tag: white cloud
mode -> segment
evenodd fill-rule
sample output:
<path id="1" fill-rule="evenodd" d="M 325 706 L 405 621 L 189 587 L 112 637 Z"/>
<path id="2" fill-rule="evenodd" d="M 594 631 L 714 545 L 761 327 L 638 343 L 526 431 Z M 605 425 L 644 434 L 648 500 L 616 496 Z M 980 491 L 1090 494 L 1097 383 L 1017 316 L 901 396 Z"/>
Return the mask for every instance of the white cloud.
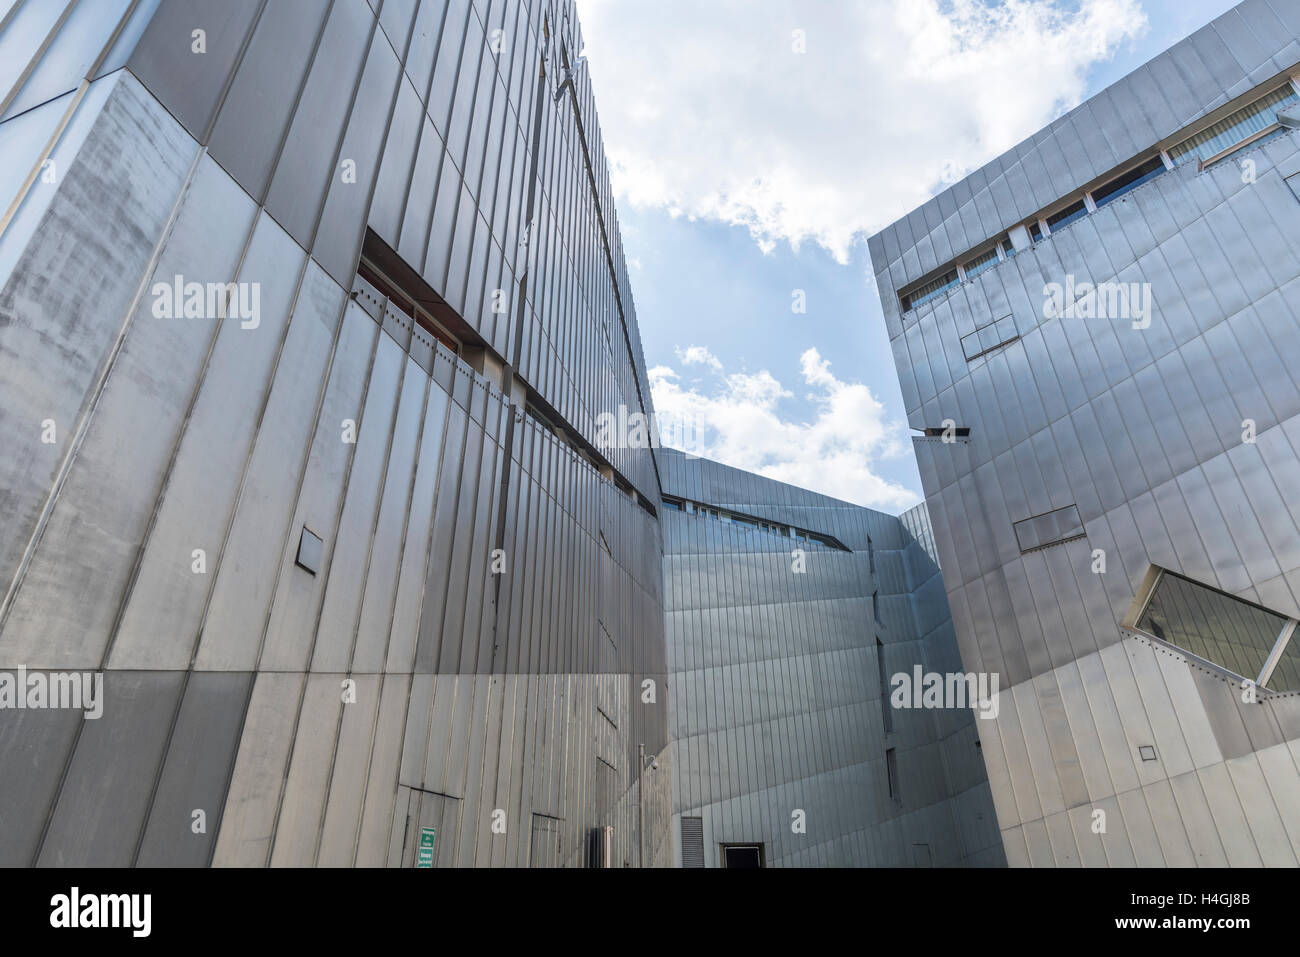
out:
<path id="1" fill-rule="evenodd" d="M 706 347 L 693 345 L 683 350 L 679 347 L 675 351 L 678 358 L 683 364 L 699 364 L 706 365 L 715 371 L 720 371 L 722 367 L 721 361 L 709 351 Z"/>
<path id="2" fill-rule="evenodd" d="M 872 0 L 801 4 L 786 0 L 663 0 L 652 3 L 618 0 L 577 0 L 614 180 L 624 202 L 666 208 L 670 213 L 746 226 L 765 250 L 779 241 L 817 241 L 846 262 L 850 245 L 925 201 L 941 183 L 950 182 L 1014 145 L 1084 97 L 1088 69 L 1146 30 L 1138 0 Z M 806 54 L 793 53 L 795 30 L 806 36 Z"/>
<path id="3" fill-rule="evenodd" d="M 707 392 L 698 386 L 683 387 L 674 368 L 660 365 L 649 370 L 654 404 L 661 427 L 683 439 L 688 451 L 745 470 L 865 506 L 897 511 L 919 502 L 919 494 L 877 475 L 872 469 L 877 460 L 908 455 L 906 424 L 887 421 L 884 408 L 865 384 L 844 382 L 835 376 L 828 361 L 812 347 L 801 355 L 801 375 L 816 417 L 806 422 L 784 418 L 781 404 L 795 395 L 768 371 L 724 374 Z"/>

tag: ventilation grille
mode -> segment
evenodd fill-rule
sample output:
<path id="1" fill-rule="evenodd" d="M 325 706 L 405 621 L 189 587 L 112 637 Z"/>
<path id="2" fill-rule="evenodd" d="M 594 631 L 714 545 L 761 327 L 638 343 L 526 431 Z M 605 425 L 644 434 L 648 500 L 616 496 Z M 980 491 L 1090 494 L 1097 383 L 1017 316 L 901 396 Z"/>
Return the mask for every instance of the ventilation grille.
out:
<path id="1" fill-rule="evenodd" d="M 703 820 L 699 817 L 682 817 L 681 822 L 682 862 L 683 868 L 705 868 L 703 834 Z"/>

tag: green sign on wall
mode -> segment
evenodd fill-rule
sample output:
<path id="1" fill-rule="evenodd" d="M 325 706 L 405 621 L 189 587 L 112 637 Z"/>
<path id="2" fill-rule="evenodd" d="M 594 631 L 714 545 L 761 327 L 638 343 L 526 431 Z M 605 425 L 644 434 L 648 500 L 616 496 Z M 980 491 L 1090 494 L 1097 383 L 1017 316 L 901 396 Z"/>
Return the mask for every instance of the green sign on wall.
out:
<path id="1" fill-rule="evenodd" d="M 436 837 L 436 827 L 422 827 L 416 868 L 432 868 L 435 841 Z"/>

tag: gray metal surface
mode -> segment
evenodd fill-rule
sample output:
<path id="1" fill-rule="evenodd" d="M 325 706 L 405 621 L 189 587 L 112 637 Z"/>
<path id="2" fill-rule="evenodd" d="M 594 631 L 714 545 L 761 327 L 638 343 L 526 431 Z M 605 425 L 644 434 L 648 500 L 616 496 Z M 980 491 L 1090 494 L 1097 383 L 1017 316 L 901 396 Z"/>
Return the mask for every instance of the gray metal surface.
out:
<path id="1" fill-rule="evenodd" d="M 25 0 L 0 34 L 0 161 L 15 214 L 0 226 L 1 437 L 12 452 L 0 467 L 0 665 L 104 671 L 108 697 L 101 720 L 62 710 L 0 713 L 5 761 L 25 772 L 1 784 L 0 863 L 410 865 L 419 821 L 437 819 L 437 866 L 526 866 L 535 814 L 555 823 L 547 863 L 581 866 L 590 829 L 612 823 L 614 863 L 639 865 L 638 804 L 646 808 L 648 863 L 669 863 L 670 784 L 658 476 L 648 449 L 604 449 L 623 489 L 517 404 L 526 393 L 592 448 L 601 411 L 653 411 L 589 79 L 557 103 L 560 49 L 582 50 L 571 3 L 391 2 L 236 2 L 215 10 L 189 0 L 113 0 L 95 7 Z M 397 316 L 348 301 L 367 229 L 457 314 L 461 335 L 506 367 L 503 378 L 479 372 Z M 155 283 L 245 283 L 261 296 L 258 320 L 160 317 Z M 315 575 L 295 563 L 304 526 L 321 538 Z M 53 152 L 58 180 L 42 182 L 45 142 L 66 121 Z M 642 796 L 639 744 L 661 762 Z M 641 703 L 642 681 L 655 681 L 654 702 Z M 56 423 L 55 441 L 42 442 L 44 419 Z"/>
<path id="2" fill-rule="evenodd" d="M 1284 180 L 1300 168 L 1300 140 L 1287 131 L 1201 171 L 1194 162 L 1161 175 L 913 311 L 901 311 L 896 292 L 945 262 L 1192 133 L 1202 118 L 1293 73 L 1300 58 L 1300 15 L 1292 2 L 1248 0 L 871 239 L 869 244 L 910 423 L 917 430 L 952 420 L 971 435 L 954 443 L 918 437 L 916 451 L 964 666 L 1001 675 L 1003 694 L 998 720 L 977 722 L 1008 862 L 1025 866 L 1296 865 L 1297 695 L 1261 695 L 1248 705 L 1228 662 L 1206 662 L 1121 630 L 1151 567 L 1164 568 L 1292 617 L 1300 611 L 1296 444 L 1300 437 L 1300 328 L 1292 303 L 1300 274 L 1300 205 Z M 1088 318 L 1045 315 L 1047 285 L 1067 280 L 1150 284 L 1150 326 L 1133 315 Z M 1076 505 L 1084 537 L 1022 554 L 1024 520 Z M 981 356 L 962 351 L 965 336 L 1010 314 L 1019 338 Z"/>
<path id="3" fill-rule="evenodd" d="M 676 793 L 673 810 L 683 834 L 691 819 L 701 819 L 704 866 L 721 867 L 720 844 L 763 842 L 767 866 L 916 866 L 912 844 L 928 844 L 936 864 L 997 866 L 1003 861 L 971 710 L 893 710 L 880 675 L 910 674 L 914 665 L 940 672 L 959 670 L 954 637 L 923 507 L 896 518 L 677 452 L 660 451 L 667 495 L 835 537 L 848 551 L 685 511 L 665 510 L 664 588 L 673 702 L 671 714 Z M 899 800 L 891 799 L 885 764 L 887 748 L 896 752 Z M 678 841 L 677 861 L 685 865 L 692 852 Z"/>

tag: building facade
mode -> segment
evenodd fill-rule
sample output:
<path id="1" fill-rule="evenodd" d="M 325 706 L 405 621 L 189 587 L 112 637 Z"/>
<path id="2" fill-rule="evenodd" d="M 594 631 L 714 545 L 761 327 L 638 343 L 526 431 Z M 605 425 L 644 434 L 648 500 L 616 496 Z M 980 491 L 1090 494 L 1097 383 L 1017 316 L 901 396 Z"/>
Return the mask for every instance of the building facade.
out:
<path id="1" fill-rule="evenodd" d="M 597 440 L 601 414 L 652 412 L 619 231 L 575 14 L 569 0 L 109 0 L 0 2 L 0 470 L 0 865 L 75 865 L 645 865 L 667 862 L 670 789 L 657 465 L 649 448 Z M 643 778 L 641 753 L 660 770 Z"/>
<path id="2" fill-rule="evenodd" d="M 1300 850 L 1300 645 L 1291 640 L 1300 609 L 1300 325 L 1295 304 L 1300 282 L 1300 92 L 1300 7 L 1276 0 L 1248 0 L 870 239 L 870 250 L 911 426 L 943 574 L 964 667 L 1002 676 L 998 719 L 976 722 L 1007 859 L 1014 866 L 1109 866 L 1297 865 Z"/>
<path id="3" fill-rule="evenodd" d="M 1005 863 L 975 725 L 983 722 L 969 709 L 894 707 L 895 675 L 960 672 L 956 644 L 923 504 L 897 518 L 672 450 L 659 455 L 664 485 L 664 602 L 668 644 L 675 862 L 683 866 L 1000 866 Z"/>

